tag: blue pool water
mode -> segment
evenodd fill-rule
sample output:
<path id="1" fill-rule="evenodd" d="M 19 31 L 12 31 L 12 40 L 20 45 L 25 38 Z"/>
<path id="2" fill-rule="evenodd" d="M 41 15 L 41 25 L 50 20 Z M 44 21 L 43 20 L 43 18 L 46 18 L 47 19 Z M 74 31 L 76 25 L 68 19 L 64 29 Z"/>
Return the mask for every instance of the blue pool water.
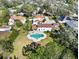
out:
<path id="1" fill-rule="evenodd" d="M 37 34 L 33 34 L 30 36 L 36 39 L 38 39 L 45 36 L 42 34 L 35 33 Z"/>

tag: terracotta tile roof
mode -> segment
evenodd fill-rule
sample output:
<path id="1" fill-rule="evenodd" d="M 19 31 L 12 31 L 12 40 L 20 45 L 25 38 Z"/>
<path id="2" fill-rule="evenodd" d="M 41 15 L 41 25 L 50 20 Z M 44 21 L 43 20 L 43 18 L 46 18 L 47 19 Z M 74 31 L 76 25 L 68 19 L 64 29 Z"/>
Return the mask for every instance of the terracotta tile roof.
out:
<path id="1" fill-rule="evenodd" d="M 26 18 L 22 16 L 12 16 L 9 18 L 16 20 L 24 20 Z"/>
<path id="2" fill-rule="evenodd" d="M 44 18 L 44 16 L 42 15 L 36 15 L 35 18 Z"/>
<path id="3" fill-rule="evenodd" d="M 48 28 L 54 26 L 50 24 L 41 24 L 37 26 L 42 28 L 43 27 Z"/>
<path id="4" fill-rule="evenodd" d="M 40 24 L 39 26 L 38 24 L 38 28 L 54 28 L 59 25 L 57 24 Z"/>

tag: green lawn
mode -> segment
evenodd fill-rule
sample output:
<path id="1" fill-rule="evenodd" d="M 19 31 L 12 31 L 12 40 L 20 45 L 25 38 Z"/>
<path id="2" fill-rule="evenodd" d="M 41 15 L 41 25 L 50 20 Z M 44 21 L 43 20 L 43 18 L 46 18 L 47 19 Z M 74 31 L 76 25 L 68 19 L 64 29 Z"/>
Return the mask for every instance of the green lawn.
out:
<path id="1" fill-rule="evenodd" d="M 40 41 L 45 44 L 46 44 L 50 42 L 53 42 L 53 39 L 50 37 L 47 38 Z"/>
<path id="2" fill-rule="evenodd" d="M 26 31 L 25 33 L 21 32 L 20 32 L 19 36 L 18 36 L 13 44 L 14 46 L 14 50 L 12 54 L 10 56 L 13 58 L 15 54 L 19 59 L 25 59 L 27 58 L 23 56 L 22 53 L 22 47 L 27 45 L 31 43 L 32 41 L 27 38 Z"/>

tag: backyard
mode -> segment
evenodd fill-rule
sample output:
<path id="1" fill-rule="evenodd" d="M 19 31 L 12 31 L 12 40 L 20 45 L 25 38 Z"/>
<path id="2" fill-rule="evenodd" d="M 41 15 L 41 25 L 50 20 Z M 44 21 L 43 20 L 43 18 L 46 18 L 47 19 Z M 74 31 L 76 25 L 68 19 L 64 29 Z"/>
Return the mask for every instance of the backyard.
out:
<path id="1" fill-rule="evenodd" d="M 14 58 L 14 56 L 17 56 L 19 59 L 27 59 L 22 55 L 22 47 L 31 43 L 32 41 L 31 40 L 27 39 L 27 37 L 26 37 L 26 33 L 21 33 L 21 34 L 19 34 L 19 36 L 16 38 L 15 42 L 13 44 L 14 45 L 14 50 L 13 53 L 10 55 L 12 58 Z M 20 57 L 20 58 L 19 57 Z"/>

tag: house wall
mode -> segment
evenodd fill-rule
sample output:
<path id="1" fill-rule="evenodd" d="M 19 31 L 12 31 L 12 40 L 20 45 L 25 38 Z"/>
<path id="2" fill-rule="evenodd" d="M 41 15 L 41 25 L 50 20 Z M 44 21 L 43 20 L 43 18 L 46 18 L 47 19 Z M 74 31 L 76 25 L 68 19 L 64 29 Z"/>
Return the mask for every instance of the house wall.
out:
<path id="1" fill-rule="evenodd" d="M 53 29 L 51 28 L 37 28 L 37 31 L 44 31 L 42 32 L 47 31 L 51 31 Z"/>
<path id="2" fill-rule="evenodd" d="M 10 25 L 9 27 L 4 28 L 0 28 L 0 31 L 10 31 L 11 29 Z"/>

